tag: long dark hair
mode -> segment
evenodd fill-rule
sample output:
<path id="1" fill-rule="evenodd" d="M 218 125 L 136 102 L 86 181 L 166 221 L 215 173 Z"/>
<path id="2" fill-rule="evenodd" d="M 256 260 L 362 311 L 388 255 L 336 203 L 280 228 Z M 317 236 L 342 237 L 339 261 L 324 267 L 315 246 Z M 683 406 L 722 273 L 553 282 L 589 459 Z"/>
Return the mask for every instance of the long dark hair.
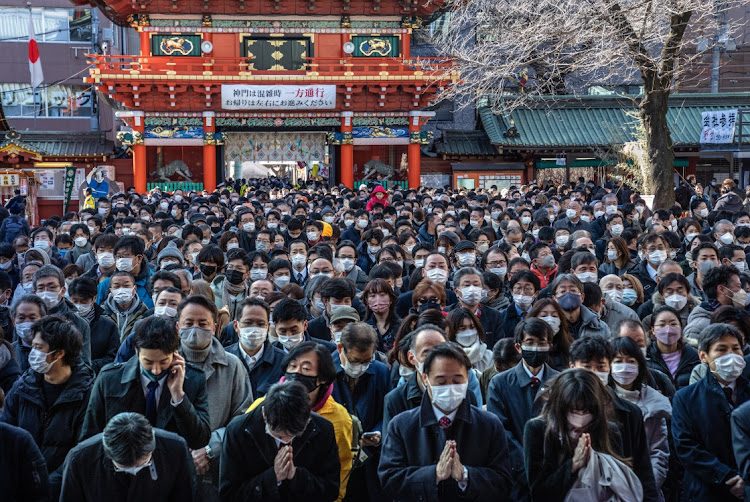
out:
<path id="1" fill-rule="evenodd" d="M 455 341 L 456 333 L 461 331 L 464 319 L 469 318 L 477 331 L 479 340 L 484 343 L 484 331 L 480 321 L 474 313 L 470 310 L 465 308 L 460 307 L 453 310 L 448 314 L 446 331 L 447 331 L 450 341 Z"/>
<path id="2" fill-rule="evenodd" d="M 365 305 L 367 309 L 366 320 L 374 317 L 374 313 L 372 312 L 367 304 L 369 295 L 383 293 L 388 295 L 390 299 L 390 306 L 387 319 L 389 326 L 393 325 L 396 321 L 396 317 L 395 309 L 398 298 L 389 283 L 383 279 L 372 279 L 366 285 L 362 293 L 362 301 Z"/>
<path id="3" fill-rule="evenodd" d="M 558 465 L 566 459 L 572 457 L 577 444 L 569 438 L 567 417 L 568 413 L 574 411 L 586 411 L 592 414 L 593 418 L 586 431 L 591 437 L 592 448 L 601 453 L 609 454 L 619 459 L 619 455 L 613 450 L 609 432 L 609 421 L 614 418 L 611 394 L 594 373 L 584 369 L 570 369 L 561 373 L 548 383 L 549 387 L 546 404 L 540 416 L 545 423 L 544 462 Z M 555 458 L 551 457 L 557 452 Z"/>
<path id="4" fill-rule="evenodd" d="M 636 359 L 638 366 L 638 376 L 633 382 L 633 389 L 640 391 L 643 385 L 648 384 L 649 378 L 649 372 L 645 357 L 635 341 L 627 337 L 622 336 L 613 339 L 611 343 L 613 353 L 615 357 L 621 354 Z M 610 373 L 610 381 L 613 385 L 617 385 L 612 378 Z"/>
<path id="5" fill-rule="evenodd" d="M 569 356 L 570 345 L 574 342 L 570 333 L 569 324 L 565 313 L 556 301 L 551 298 L 542 298 L 537 300 L 527 314 L 527 318 L 532 317 L 540 317 L 541 310 L 547 306 L 551 306 L 557 311 L 560 322 L 560 327 L 558 332 L 553 336 L 552 343 L 552 347 L 550 353 L 551 356 L 564 356 L 566 363 L 566 367 Z"/>

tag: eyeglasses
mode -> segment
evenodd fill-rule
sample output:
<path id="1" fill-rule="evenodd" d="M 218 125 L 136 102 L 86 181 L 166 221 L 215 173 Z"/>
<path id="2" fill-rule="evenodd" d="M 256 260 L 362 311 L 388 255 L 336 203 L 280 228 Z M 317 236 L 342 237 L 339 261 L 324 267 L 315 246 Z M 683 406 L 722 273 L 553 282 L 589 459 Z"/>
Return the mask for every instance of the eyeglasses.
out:
<path id="1" fill-rule="evenodd" d="M 522 287 L 515 287 L 512 289 L 512 293 L 515 294 L 522 294 L 533 295 L 533 294 L 535 290 L 533 286 L 526 286 Z"/>
<path id="2" fill-rule="evenodd" d="M 438 297 L 424 298 L 424 297 L 418 299 L 418 304 L 423 305 L 429 303 L 439 303 L 439 299 Z"/>

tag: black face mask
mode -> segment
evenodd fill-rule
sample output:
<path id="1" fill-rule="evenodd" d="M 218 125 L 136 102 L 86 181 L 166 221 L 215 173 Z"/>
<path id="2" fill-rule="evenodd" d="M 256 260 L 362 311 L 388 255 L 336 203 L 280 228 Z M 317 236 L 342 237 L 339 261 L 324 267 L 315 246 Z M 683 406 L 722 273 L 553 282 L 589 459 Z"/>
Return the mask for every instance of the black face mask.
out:
<path id="1" fill-rule="evenodd" d="M 244 278 L 244 274 L 236 270 L 227 270 L 225 274 L 226 279 L 233 285 L 237 285 L 243 282 Z"/>
<path id="2" fill-rule="evenodd" d="M 217 234 L 221 231 L 221 227 L 219 226 L 212 226 L 211 229 L 213 234 Z"/>
<path id="3" fill-rule="evenodd" d="M 529 367 L 536 368 L 541 366 L 546 363 L 548 359 L 549 351 L 535 351 L 524 349 L 522 347 L 522 357 L 526 363 Z"/>
<path id="4" fill-rule="evenodd" d="M 441 306 L 436 302 L 430 302 L 423 304 L 418 307 L 418 313 L 422 314 L 425 310 L 432 309 L 442 310 Z"/>
<path id="5" fill-rule="evenodd" d="M 208 265 L 200 264 L 199 267 L 201 272 L 203 276 L 211 277 L 215 274 L 217 270 L 217 266 Z"/>
<path id="6" fill-rule="evenodd" d="M 295 381 L 303 385 L 307 391 L 309 393 L 313 391 L 318 388 L 317 380 L 318 376 L 310 376 L 304 375 L 300 373 L 291 373 L 287 372 L 284 376 L 287 382 L 291 381 Z"/>

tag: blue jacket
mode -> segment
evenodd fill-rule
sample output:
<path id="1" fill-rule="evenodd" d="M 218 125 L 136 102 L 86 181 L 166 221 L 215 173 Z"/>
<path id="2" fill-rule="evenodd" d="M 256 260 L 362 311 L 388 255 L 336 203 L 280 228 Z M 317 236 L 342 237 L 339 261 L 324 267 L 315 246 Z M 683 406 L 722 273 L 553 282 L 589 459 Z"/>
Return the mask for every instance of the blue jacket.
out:
<path id="1" fill-rule="evenodd" d="M 361 231 L 357 228 L 356 224 L 351 226 L 344 230 L 341 234 L 340 241 L 348 240 L 352 242 L 356 245 L 358 245 L 360 241 L 361 237 Z"/>
<path id="2" fill-rule="evenodd" d="M 740 474 L 745 482 L 745 499 L 750 500 L 750 485 L 746 483 L 750 480 L 750 404 L 745 403 L 734 410 L 731 416 L 732 442 Z"/>
<path id="3" fill-rule="evenodd" d="M 349 413 L 358 416 L 365 432 L 381 431 L 384 412 L 384 400 L 386 395 L 390 390 L 389 370 L 386 365 L 378 361 L 373 361 L 365 373 L 358 379 L 354 388 L 354 394 L 350 393 L 348 383 L 349 379 L 342 367 L 338 351 L 333 351 L 332 356 L 337 373 L 332 395 L 335 401 L 345 407 Z"/>
<path id="4" fill-rule="evenodd" d="M 285 354 L 280 350 L 276 348 L 267 340 L 266 340 L 262 357 L 255 365 L 252 370 L 248 368 L 246 361 L 242 353 L 242 349 L 237 342 L 225 348 L 226 352 L 235 355 L 241 360 L 247 371 L 249 377 L 253 395 L 256 399 L 265 396 L 271 386 L 279 381 L 282 376 L 282 364 Z"/>
<path id="5" fill-rule="evenodd" d="M 148 285 L 149 279 L 153 272 L 145 258 L 144 258 L 141 264 L 141 271 L 135 279 L 136 291 L 138 296 L 149 309 L 154 308 L 154 304 L 148 289 Z M 109 290 L 110 278 L 106 278 L 99 284 L 98 289 L 97 304 L 103 305 L 109 294 Z"/>
<path id="6" fill-rule="evenodd" d="M 507 500 L 504 495 L 508 493 L 512 482 L 509 470 L 508 452 L 505 433 L 501 423 L 496 417 L 471 405 L 465 399 L 459 407 L 452 424 L 445 429 L 440 426 L 428 397 L 424 395 L 420 407 L 399 414 L 390 422 L 383 446 L 378 472 L 385 491 L 396 500 L 413 501 L 461 500 L 486 501 Z M 465 492 L 461 493 L 456 481 L 450 478 L 437 484 L 436 467 L 447 439 L 455 439 L 458 456 L 468 471 L 469 482 Z"/>
<path id="7" fill-rule="evenodd" d="M 706 376 L 694 384 L 678 391 L 673 399 L 672 430 L 676 454 L 684 467 L 684 495 L 686 500 L 719 502 L 726 501 L 736 501 L 724 483 L 739 473 L 733 450 L 730 419 L 733 408 L 724 395 L 723 390 L 715 376 L 709 372 Z M 736 401 L 738 405 L 750 400 L 750 386 L 747 380 L 741 377 L 736 380 Z"/>
<path id="8" fill-rule="evenodd" d="M 427 224 L 425 223 L 419 228 L 418 235 L 418 239 L 419 241 L 432 246 L 435 247 L 436 240 L 436 236 L 430 235 L 427 230 Z"/>

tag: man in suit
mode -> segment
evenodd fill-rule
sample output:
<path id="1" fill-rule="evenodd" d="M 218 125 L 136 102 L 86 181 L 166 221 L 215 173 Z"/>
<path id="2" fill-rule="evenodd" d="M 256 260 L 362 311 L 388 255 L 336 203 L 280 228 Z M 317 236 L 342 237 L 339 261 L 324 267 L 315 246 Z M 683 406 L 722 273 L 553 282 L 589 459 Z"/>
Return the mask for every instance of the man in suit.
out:
<path id="1" fill-rule="evenodd" d="M 699 340 L 699 356 L 702 362 L 708 365 L 710 371 L 698 382 L 677 392 L 673 400 L 672 429 L 676 454 L 684 467 L 684 497 L 690 500 L 735 501 L 743 497 L 745 486 L 733 449 L 730 416 L 733 410 L 750 399 L 750 385 L 741 375 L 745 365 L 742 355 L 743 335 L 735 327 L 719 323 L 708 326 L 701 332 Z"/>
<path id="2" fill-rule="evenodd" d="M 745 484 L 745 499 L 750 500 L 750 486 L 747 481 L 750 481 L 750 404 L 746 403 L 736 408 L 732 413 L 731 417 L 732 443 L 736 460 L 740 474 Z"/>
<path id="3" fill-rule="evenodd" d="M 124 363 L 114 363 L 103 367 L 92 389 L 81 433 L 81 439 L 86 439 L 102 431 L 111 418 L 120 413 L 128 411 L 144 414 L 152 426 L 176 433 L 185 439 L 190 449 L 199 449 L 208 444 L 211 432 L 209 422 L 206 381 L 202 371 L 187 363 L 177 352 L 180 345 L 180 340 L 174 320 L 166 317 L 154 316 L 142 321 L 135 331 L 134 340 L 137 356 Z"/>
<path id="4" fill-rule="evenodd" d="M 273 346 L 268 339 L 270 308 L 264 301 L 256 298 L 246 298 L 240 306 L 240 314 L 233 322 L 234 332 L 239 334 L 239 341 L 227 347 L 225 351 L 240 358 L 247 371 L 252 389 L 252 395 L 257 398 L 264 396 L 272 385 L 278 382 L 282 375 L 282 361 L 284 357 L 283 351 Z"/>
<path id="5" fill-rule="evenodd" d="M 510 451 L 512 474 L 514 481 L 515 500 L 528 499 L 528 489 L 526 485 L 523 452 L 523 436 L 525 425 L 533 416 L 534 401 L 538 391 L 544 383 L 559 373 L 548 365 L 547 361 L 554 334 L 549 324 L 539 318 L 530 318 L 521 321 L 516 327 L 515 336 L 515 347 L 522 357 L 522 361 L 512 369 L 499 374 L 492 378 L 487 393 L 487 411 L 492 413 L 500 419 L 506 432 Z"/>
<path id="6" fill-rule="evenodd" d="M 250 412 L 234 419 L 226 429 L 226 439 L 220 462 L 220 495 L 223 501 L 297 501 L 301 500 L 320 501 L 333 501 L 338 497 L 340 469 L 339 455 L 333 425 L 327 420 L 311 411 L 310 397 L 304 386 L 296 381 L 273 384 L 262 404 Z"/>
<path id="7" fill-rule="evenodd" d="M 507 496 L 511 483 L 505 430 L 499 420 L 491 414 L 470 405 L 466 398 L 471 362 L 459 346 L 447 341 L 434 347 L 424 362 L 423 383 L 427 390 L 420 407 L 400 414 L 390 422 L 378 471 L 386 493 L 398 500 L 468 500 L 485 501 L 512 500 Z"/>
<path id="8" fill-rule="evenodd" d="M 84 441 L 71 450 L 64 465 L 63 482 L 60 501 L 67 502 L 102 501 L 119 502 L 129 500 L 148 500 L 193 502 L 194 472 L 190 453 L 184 439 L 175 434 L 153 427 L 145 417 L 137 413 L 126 412 L 115 415 L 107 424 L 104 431 Z"/>
<path id="9" fill-rule="evenodd" d="M 307 263 L 308 245 L 304 240 L 295 240 L 289 243 L 289 252 L 290 258 L 293 268 L 291 275 L 291 282 L 298 284 L 303 290 L 307 284 L 309 277 L 307 269 L 308 261 Z M 293 221 L 297 221 L 295 218 Z"/>

